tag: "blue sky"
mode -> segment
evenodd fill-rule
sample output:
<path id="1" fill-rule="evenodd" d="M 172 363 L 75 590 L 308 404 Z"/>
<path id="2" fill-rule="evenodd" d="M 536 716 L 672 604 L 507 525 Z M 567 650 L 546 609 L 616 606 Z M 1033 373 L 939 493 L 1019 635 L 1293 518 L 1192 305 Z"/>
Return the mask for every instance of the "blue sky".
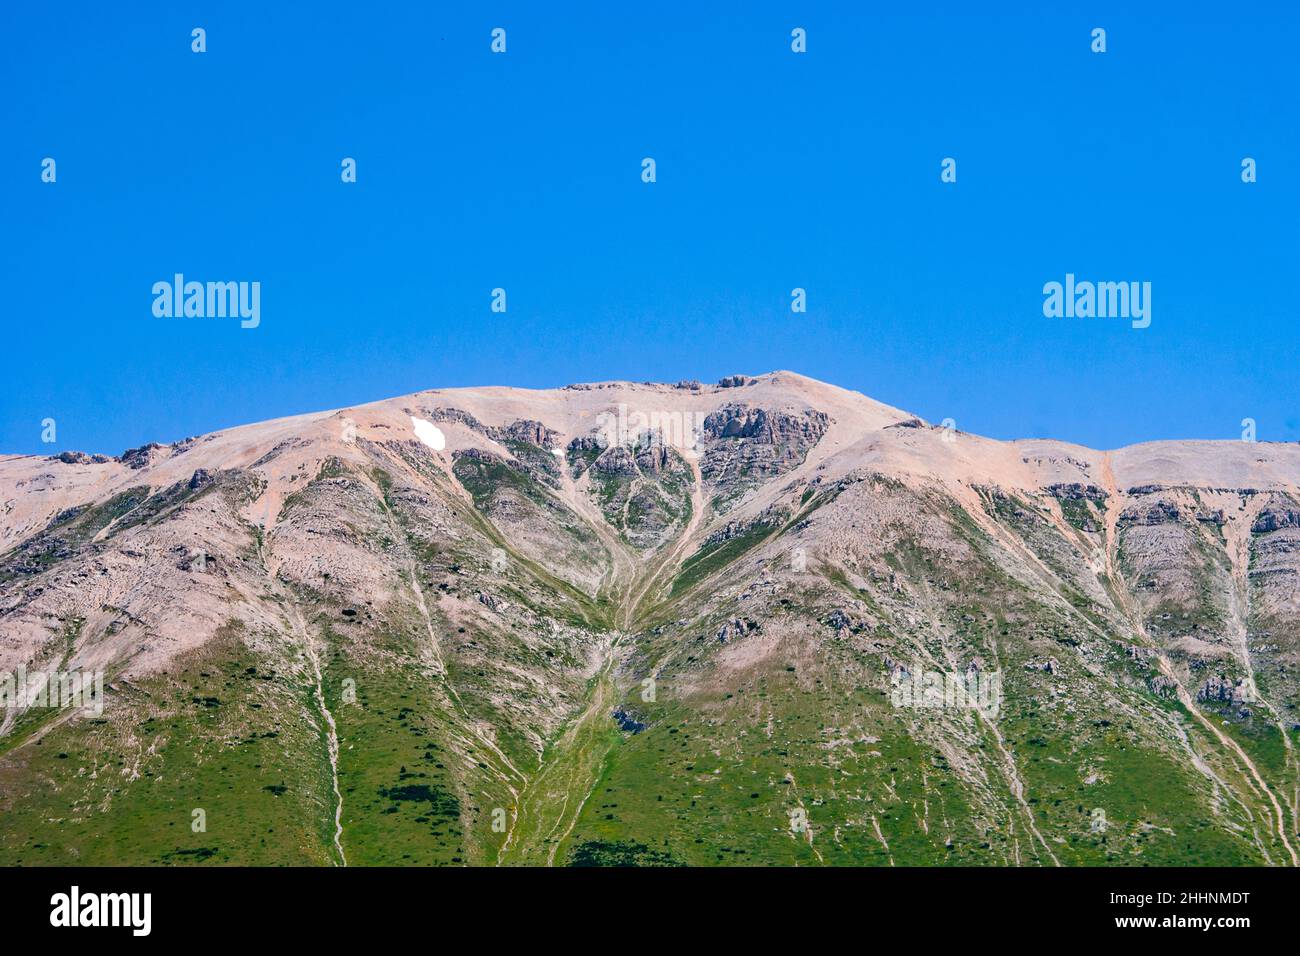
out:
<path id="1" fill-rule="evenodd" d="M 1255 418 L 1260 440 L 1299 440 L 1300 108 L 1300 15 L 1293 4 L 923 4 L 911 15 L 877 3 L 661 3 L 309 3 L 4 4 L 0 14 L 0 246 L 6 305 L 0 401 L 0 451 L 45 454 L 72 448 L 105 453 L 267 418 L 370 401 L 431 387 L 484 384 L 543 387 L 614 378 L 675 381 L 786 368 L 853 388 L 931 419 L 999 438 L 1052 436 L 1104 448 L 1159 438 L 1239 438 L 1242 418 Z M 1070 271 L 1081 279 L 1152 282 L 1152 326 L 1141 331 L 1118 319 L 1045 319 L 1042 286 Z M 245 331 L 235 319 L 155 319 L 151 285 L 180 271 L 189 279 L 260 281 L 261 326 Z M 357 159 L 358 183 L 340 182 L 341 158 Z M 490 53 L 492 28 L 507 29 L 507 54 Z M 1240 182 L 1244 156 L 1258 160 L 1258 183 Z M 790 52 L 792 28 L 807 29 L 808 53 Z M 957 159 L 958 182 L 940 183 L 942 158 Z M 508 312 L 490 312 L 492 288 L 507 289 Z M 808 312 L 790 312 L 792 288 L 807 289 Z M 1107 53 L 1090 52 L 1092 28 L 1107 29 Z M 207 53 L 191 53 L 191 29 L 207 29 Z M 57 420 L 57 444 L 41 443 L 41 419 Z M 57 183 L 41 183 L 42 158 L 56 158 Z M 657 183 L 640 182 L 645 156 L 657 160 Z"/>

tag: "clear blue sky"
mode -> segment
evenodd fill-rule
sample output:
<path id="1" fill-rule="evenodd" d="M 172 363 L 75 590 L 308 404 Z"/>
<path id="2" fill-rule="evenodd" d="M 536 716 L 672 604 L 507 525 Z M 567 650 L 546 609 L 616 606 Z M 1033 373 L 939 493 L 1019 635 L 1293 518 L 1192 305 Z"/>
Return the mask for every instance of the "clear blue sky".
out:
<path id="1" fill-rule="evenodd" d="M 0 246 L 5 298 L 0 414 L 0 452 L 118 451 L 256 420 L 370 401 L 430 387 L 487 384 L 546 387 L 599 379 L 672 380 L 786 368 L 852 388 L 937 421 L 1000 438 L 1054 436 L 1103 448 L 1163 437 L 1239 438 L 1242 417 L 1257 419 L 1259 439 L 1300 440 L 1300 65 L 1300 16 L 1294 3 L 673 3 L 259 3 L 4 4 L 0 14 Z M 1042 285 L 1070 272 L 1082 279 L 1151 281 L 1154 321 L 1140 332 L 1121 320 L 1044 319 Z M 191 279 L 261 281 L 261 327 L 243 331 L 236 320 L 155 319 L 150 287 L 179 271 Z M 790 312 L 790 289 L 807 288 L 808 313 Z M 340 183 L 342 157 L 358 160 L 358 183 Z M 942 158 L 958 159 L 958 183 L 940 183 Z M 491 289 L 507 288 L 509 312 L 489 311 Z M 1258 183 L 1240 182 L 1242 157 L 1258 160 Z M 790 30 L 807 28 L 808 53 L 791 53 Z M 507 29 L 507 54 L 490 53 L 490 30 Z M 1107 53 L 1090 53 L 1090 30 L 1107 29 Z M 58 421 L 57 445 L 40 443 L 43 418 Z M 658 183 L 640 182 L 644 156 L 657 159 Z M 189 51 L 194 26 L 207 29 L 207 53 Z M 57 183 L 39 181 L 45 156 L 57 159 Z"/>

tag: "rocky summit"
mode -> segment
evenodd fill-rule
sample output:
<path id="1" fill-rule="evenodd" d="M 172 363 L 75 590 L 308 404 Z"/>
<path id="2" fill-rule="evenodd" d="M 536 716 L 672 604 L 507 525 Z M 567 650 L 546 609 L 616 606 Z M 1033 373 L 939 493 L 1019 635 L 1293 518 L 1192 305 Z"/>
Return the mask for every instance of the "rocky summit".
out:
<path id="1" fill-rule="evenodd" d="M 281 419 L 121 453 L 0 456 L 0 864 L 790 865 L 1297 865 L 1300 846 L 1300 445 L 1170 440 L 1104 452 L 1050 440 L 996 441 L 937 426 L 853 392 L 785 371 L 706 384 L 594 383 L 542 391 L 497 387 L 434 390 L 342 410 Z M 90 674 L 103 677 L 94 709 L 63 695 Z"/>

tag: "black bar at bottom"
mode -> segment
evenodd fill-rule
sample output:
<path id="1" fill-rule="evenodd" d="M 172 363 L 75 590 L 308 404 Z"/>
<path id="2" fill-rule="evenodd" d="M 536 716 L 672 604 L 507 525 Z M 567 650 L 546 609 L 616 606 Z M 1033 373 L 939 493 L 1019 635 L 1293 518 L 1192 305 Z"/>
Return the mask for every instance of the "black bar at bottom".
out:
<path id="1" fill-rule="evenodd" d="M 218 945 L 243 942 L 340 943 L 347 933 L 381 931 L 386 944 L 448 942 L 447 931 L 481 933 L 498 943 L 514 937 L 563 941 L 568 933 L 580 945 L 643 936 L 647 944 L 698 937 L 703 919 L 706 935 L 731 942 L 762 941 L 769 930 L 793 926 L 810 942 L 831 932 L 864 938 L 901 931 L 921 944 L 949 938 L 1044 941 L 1201 934 L 1209 941 L 1231 945 L 1256 930 L 1279 932 L 1294 923 L 1295 873 L 1269 869 L 1098 869 L 1052 870 L 912 869 L 776 870 L 770 869 L 672 870 L 372 869 L 65 869 L 0 869 L 0 914 L 7 944 L 35 935 L 115 938 L 129 945 L 179 942 Z M 117 926 L 70 925 L 117 921 Z"/>

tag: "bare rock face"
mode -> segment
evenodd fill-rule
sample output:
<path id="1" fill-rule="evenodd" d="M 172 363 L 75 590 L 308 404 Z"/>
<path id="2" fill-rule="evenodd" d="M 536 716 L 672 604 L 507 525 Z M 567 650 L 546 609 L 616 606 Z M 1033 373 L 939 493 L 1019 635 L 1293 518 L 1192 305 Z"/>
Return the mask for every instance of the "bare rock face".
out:
<path id="1" fill-rule="evenodd" d="M 1150 680 L 1151 693 L 1161 697 L 1170 698 L 1176 696 L 1177 684 L 1170 678 L 1161 675 L 1154 677 Z"/>
<path id="2" fill-rule="evenodd" d="M 758 625 L 755 621 L 733 618 L 723 623 L 717 632 L 716 638 L 719 643 L 725 644 L 754 632 L 758 629 Z"/>
<path id="3" fill-rule="evenodd" d="M 1221 675 L 1208 677 L 1198 690 L 1196 696 L 1198 701 L 1211 702 L 1222 702 L 1234 704 L 1239 704 L 1247 702 L 1246 685 L 1243 679 L 1232 680 Z"/>
<path id="4" fill-rule="evenodd" d="M 1151 501 L 1145 501 L 1125 509 L 1120 515 L 1119 523 L 1126 526 L 1133 525 L 1151 527 L 1179 522 L 1182 516 L 1176 504 L 1162 499 Z"/>
<path id="5" fill-rule="evenodd" d="M 1106 491 L 1095 485 L 1079 482 L 1049 484 L 1046 490 L 1057 500 L 1065 520 L 1081 531 L 1095 535 L 1103 530 L 1103 516 L 1109 496 Z"/>
<path id="6" fill-rule="evenodd" d="M 1275 509 L 1265 508 L 1259 512 L 1251 527 L 1252 534 L 1266 534 L 1286 528 L 1300 528 L 1300 510 L 1295 510 L 1284 508 Z"/>
<path id="7" fill-rule="evenodd" d="M 595 471 L 607 476 L 618 477 L 634 477 L 639 475 L 639 470 L 637 456 L 632 449 L 622 445 L 613 445 L 603 450 L 590 467 Z"/>
<path id="8" fill-rule="evenodd" d="M 1105 501 L 1108 496 L 1104 490 L 1094 485 L 1077 482 L 1057 483 L 1048 486 L 1046 490 L 1055 497 L 1061 500 L 1070 500 L 1081 501 L 1086 500 L 1100 503 Z"/>
<path id="9" fill-rule="evenodd" d="M 647 433 L 633 446 L 617 444 L 601 448 L 598 443 L 590 453 L 595 455 L 594 460 L 588 456 L 590 438 L 571 443 L 569 452 L 576 470 L 581 474 L 587 461 L 591 464 L 586 470 L 591 498 L 610 524 L 630 545 L 639 550 L 652 550 L 662 545 L 667 537 L 689 520 L 693 508 L 690 492 L 691 473 L 680 453 Z"/>
<path id="10" fill-rule="evenodd" d="M 515 420 L 503 426 L 485 424 L 468 411 L 457 407 L 423 405 L 417 410 L 421 416 L 436 423 L 456 423 L 501 443 L 516 442 L 530 445 L 540 448 L 549 448 L 557 437 L 557 433 L 539 421 L 528 419 Z"/>
<path id="11" fill-rule="evenodd" d="M 50 461 L 57 461 L 67 464 L 101 464 L 111 461 L 109 457 L 102 455 L 89 455 L 83 452 L 77 451 L 65 451 L 56 456 L 51 457 Z"/>
<path id="12" fill-rule="evenodd" d="M 823 412 L 810 411 L 800 415 L 734 404 L 730 404 L 705 418 L 704 431 L 715 438 L 746 438 L 762 445 L 780 446 L 783 450 L 792 452 L 806 449 L 815 443 L 826 431 L 828 416 Z"/>
<path id="13" fill-rule="evenodd" d="M 718 385 L 719 388 L 739 388 L 751 384 L 755 384 L 757 380 L 745 375 L 734 375 L 730 376 L 726 376 L 719 380 Z"/>
<path id="14" fill-rule="evenodd" d="M 1105 453 L 1047 440 L 1003 443 L 929 426 L 912 414 L 786 371 L 707 384 L 604 382 L 553 390 L 445 389 L 133 449 L 116 458 L 79 453 L 0 459 L 0 674 L 90 672 L 106 677 L 102 714 L 32 704 L 0 708 L 0 863 L 273 863 L 560 864 L 618 855 L 660 863 L 1054 865 L 1292 862 L 1300 694 L 1300 446 L 1233 442 L 1156 442 Z M 221 836 L 180 833 L 174 807 L 215 806 Z M 652 425 L 612 441 L 600 424 L 624 412 Z M 811 837 L 790 840 L 790 807 L 806 809 Z M 1117 824 L 1100 840 L 1089 825 L 1095 806 Z"/>
<path id="15" fill-rule="evenodd" d="M 149 443 L 143 446 L 124 451 L 120 457 L 121 463 L 131 469 L 138 470 L 149 467 L 165 457 L 169 451 L 167 446 L 156 443 Z"/>
<path id="16" fill-rule="evenodd" d="M 493 431 L 501 440 L 519 442 L 541 448 L 550 448 L 558 433 L 539 422 L 532 420 L 520 420 L 514 422 L 502 429 L 497 429 Z"/>
<path id="17" fill-rule="evenodd" d="M 807 410 L 797 413 L 757 406 L 728 403 L 705 418 L 703 424 L 703 452 L 700 463 L 701 474 L 714 493 L 712 501 L 715 508 L 725 510 L 762 481 L 784 474 L 799 466 L 829 428 L 830 418 L 825 412 Z"/>
<path id="18" fill-rule="evenodd" d="M 643 473 L 656 476 L 661 475 L 672 468 L 678 460 L 669 447 L 663 443 L 653 442 L 647 444 L 639 449 L 635 457 L 637 467 Z"/>

